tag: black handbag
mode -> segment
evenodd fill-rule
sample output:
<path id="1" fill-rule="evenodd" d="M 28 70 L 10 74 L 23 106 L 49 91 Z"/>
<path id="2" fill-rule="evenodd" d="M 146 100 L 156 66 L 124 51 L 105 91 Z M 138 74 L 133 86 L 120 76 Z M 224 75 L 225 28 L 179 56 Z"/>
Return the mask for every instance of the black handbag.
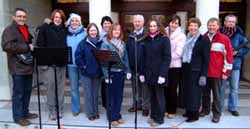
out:
<path id="1" fill-rule="evenodd" d="M 18 60 L 22 63 L 26 65 L 29 65 L 33 63 L 33 57 L 31 52 L 27 52 L 29 53 L 21 54 L 17 54 L 16 56 Z"/>

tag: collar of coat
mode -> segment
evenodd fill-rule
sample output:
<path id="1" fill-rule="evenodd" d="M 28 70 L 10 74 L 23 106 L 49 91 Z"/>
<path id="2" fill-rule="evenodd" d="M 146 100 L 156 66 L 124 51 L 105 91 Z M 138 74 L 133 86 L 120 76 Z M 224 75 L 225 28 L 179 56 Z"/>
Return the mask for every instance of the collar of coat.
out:
<path id="1" fill-rule="evenodd" d="M 30 44 L 32 43 L 33 36 L 30 34 L 28 26 L 26 24 L 24 25 L 28 28 L 27 29 L 29 35 L 29 39 L 27 43 Z M 19 25 L 14 21 L 13 20 L 12 24 L 18 31 L 18 33 L 19 31 L 21 35 L 21 31 L 19 29 Z"/>
<path id="2" fill-rule="evenodd" d="M 145 28 L 143 32 L 144 32 L 138 35 L 138 37 L 137 36 L 135 32 L 132 32 L 129 34 L 129 38 L 131 38 L 135 40 L 135 42 L 139 42 L 143 40 L 147 37 L 147 34 L 145 33 Z M 138 37 L 139 37 L 139 38 Z M 138 38 L 138 39 L 137 38 Z M 136 40 L 137 39 L 137 40 Z"/>

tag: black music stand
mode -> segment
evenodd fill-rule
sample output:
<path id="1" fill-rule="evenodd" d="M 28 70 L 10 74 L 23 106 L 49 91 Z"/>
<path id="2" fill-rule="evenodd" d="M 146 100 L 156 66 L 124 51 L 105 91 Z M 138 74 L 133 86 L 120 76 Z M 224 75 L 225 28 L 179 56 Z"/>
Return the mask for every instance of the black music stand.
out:
<path id="1" fill-rule="evenodd" d="M 40 94 L 39 77 L 38 66 L 52 66 L 54 69 L 55 87 L 55 97 L 56 105 L 57 119 L 57 123 L 58 129 L 60 129 L 60 125 L 59 110 L 58 99 L 58 95 L 57 88 L 58 90 L 57 81 L 56 67 L 59 66 L 63 66 L 68 64 L 72 64 L 72 51 L 71 47 L 57 48 L 51 48 L 37 47 L 39 48 L 34 48 L 33 57 L 34 55 L 35 63 L 37 78 L 37 84 L 38 100 L 39 118 L 40 129 L 42 129 L 41 119 L 41 115 L 40 98 Z"/>
<path id="2" fill-rule="evenodd" d="M 116 53 L 118 52 L 106 50 L 95 50 L 94 52 L 97 59 L 100 65 L 102 65 L 102 67 L 107 67 L 108 69 L 108 79 L 109 79 L 108 84 L 108 86 L 109 84 L 108 89 L 110 92 L 108 96 L 109 102 L 106 108 L 108 109 L 109 114 L 108 118 L 111 119 L 112 108 L 111 107 L 111 84 L 110 82 L 111 78 L 110 73 L 111 75 L 111 68 L 115 68 L 124 69 L 126 68 L 124 64 L 122 63 L 120 58 L 118 54 Z M 107 120 L 109 121 L 109 129 L 111 129 L 111 120 Z"/>

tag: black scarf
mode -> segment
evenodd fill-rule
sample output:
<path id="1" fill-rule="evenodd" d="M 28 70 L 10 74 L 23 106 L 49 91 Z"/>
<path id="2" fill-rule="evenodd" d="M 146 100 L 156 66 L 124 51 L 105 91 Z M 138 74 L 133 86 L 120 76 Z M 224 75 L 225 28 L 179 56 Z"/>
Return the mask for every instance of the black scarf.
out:
<path id="1" fill-rule="evenodd" d="M 223 26 L 221 29 L 221 33 L 222 33 L 228 36 L 229 38 L 232 37 L 232 36 L 236 31 L 237 30 L 236 27 L 229 27 Z"/>
<path id="2" fill-rule="evenodd" d="M 97 37 L 93 38 L 89 36 L 88 37 L 89 41 L 94 44 L 96 45 L 99 41 L 99 38 Z"/>

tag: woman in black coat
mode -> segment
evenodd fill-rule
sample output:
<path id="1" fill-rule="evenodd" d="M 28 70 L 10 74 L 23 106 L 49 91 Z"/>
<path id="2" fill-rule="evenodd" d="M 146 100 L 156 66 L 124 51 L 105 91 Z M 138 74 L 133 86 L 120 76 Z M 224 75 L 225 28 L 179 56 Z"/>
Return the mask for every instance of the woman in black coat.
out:
<path id="1" fill-rule="evenodd" d="M 148 35 L 146 39 L 145 40 L 145 72 L 146 82 L 150 89 L 151 98 L 151 111 L 150 118 L 147 122 L 153 127 L 155 127 L 159 125 L 164 123 L 165 103 L 164 91 L 164 87 L 166 86 L 168 71 L 171 59 L 170 41 L 169 40 L 165 35 L 165 31 L 163 27 L 159 22 L 155 20 L 150 20 L 147 26 L 148 28 Z"/>
<path id="2" fill-rule="evenodd" d="M 55 90 L 54 69 L 56 69 L 57 79 L 58 102 L 59 108 L 59 117 L 62 118 L 63 114 L 64 94 L 64 89 L 66 77 L 66 65 L 57 65 L 56 67 L 50 66 L 45 66 L 43 67 L 45 79 L 47 81 L 46 85 L 47 89 L 47 104 L 49 111 L 49 119 L 52 120 L 56 120 L 57 118 L 57 111 L 55 97 L 56 99 Z M 49 25 L 44 27 L 43 29 L 39 31 L 36 43 L 38 47 L 49 48 L 65 48 L 67 47 L 66 40 L 66 29 L 64 24 L 65 20 L 65 15 L 63 11 L 59 9 L 56 9 L 52 12 L 51 17 L 52 21 Z"/>
<path id="3" fill-rule="evenodd" d="M 209 40 L 208 38 L 201 35 L 199 31 L 199 27 L 201 26 L 201 21 L 197 18 L 191 18 L 188 23 L 188 30 L 187 39 L 184 48 L 182 60 L 183 64 L 183 76 L 184 98 L 186 98 L 185 104 L 186 114 L 183 115 L 189 118 L 185 121 L 188 122 L 193 122 L 199 119 L 199 110 L 201 102 L 201 97 L 202 89 L 206 84 L 207 73 L 208 69 L 209 53 Z"/>

